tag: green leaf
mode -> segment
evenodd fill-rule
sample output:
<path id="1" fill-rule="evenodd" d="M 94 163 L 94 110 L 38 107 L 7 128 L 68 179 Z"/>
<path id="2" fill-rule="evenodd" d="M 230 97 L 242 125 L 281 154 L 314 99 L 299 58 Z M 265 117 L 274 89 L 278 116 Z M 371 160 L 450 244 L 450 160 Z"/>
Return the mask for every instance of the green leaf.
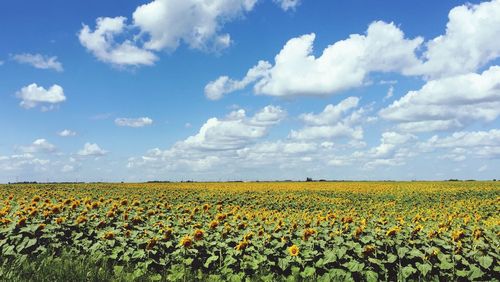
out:
<path id="1" fill-rule="evenodd" d="M 149 277 L 152 281 L 160 281 L 162 278 L 161 274 L 156 274 Z"/>
<path id="2" fill-rule="evenodd" d="M 424 258 L 425 256 L 420 250 L 413 248 L 415 249 L 412 249 L 409 253 L 410 256 L 413 257 Z"/>
<path id="3" fill-rule="evenodd" d="M 454 267 L 453 263 L 450 262 L 445 260 L 442 260 L 439 266 L 440 269 L 444 270 L 448 270 L 453 268 Z"/>
<path id="4" fill-rule="evenodd" d="M 284 271 L 288 268 L 289 264 L 289 260 L 287 259 L 279 259 L 278 264 L 278 265 L 282 271 Z"/>
<path id="5" fill-rule="evenodd" d="M 397 251 L 399 258 L 403 258 L 405 255 L 409 250 L 409 249 L 405 247 L 401 247 L 397 249 Z"/>
<path id="6" fill-rule="evenodd" d="M 365 266 L 364 263 L 360 263 L 354 260 L 353 260 L 348 263 L 347 263 L 346 267 L 352 272 L 361 272 Z"/>
<path id="7" fill-rule="evenodd" d="M 379 281 L 378 276 L 378 274 L 376 272 L 369 270 L 365 273 L 366 279 L 366 281 L 369 282 L 375 282 Z"/>
<path id="8" fill-rule="evenodd" d="M 337 261 L 337 257 L 335 253 L 336 252 L 330 251 L 325 251 L 324 256 L 324 264 L 332 263 L 333 262 Z"/>
<path id="9" fill-rule="evenodd" d="M 336 254 L 339 259 L 344 258 L 342 257 L 346 254 L 347 250 L 347 249 L 343 247 L 341 248 L 340 248 L 336 250 Z"/>
<path id="10" fill-rule="evenodd" d="M 193 263 L 193 259 L 191 258 L 187 258 L 185 259 L 184 260 L 184 264 L 189 266 Z"/>
<path id="11" fill-rule="evenodd" d="M 411 266 L 406 266 L 402 268 L 402 274 L 404 279 L 408 278 L 409 277 L 413 274 L 417 272 L 417 270 Z"/>
<path id="12" fill-rule="evenodd" d="M 213 256 L 215 255 L 211 256 L 206 260 L 206 263 L 205 261 L 204 266 L 205 268 L 209 268 L 211 263 L 216 261 L 220 258 L 217 256 Z"/>
<path id="13" fill-rule="evenodd" d="M 479 265 L 480 264 L 483 268 L 487 269 L 491 266 L 493 262 L 493 258 L 489 256 L 482 256 L 478 258 Z"/>
<path id="14" fill-rule="evenodd" d="M 432 270 L 432 266 L 430 264 L 426 263 L 416 263 L 416 266 L 417 268 L 424 277 Z"/>
<path id="15" fill-rule="evenodd" d="M 296 266 L 294 266 L 291 268 L 291 272 L 293 276 L 295 276 L 299 274 L 300 272 L 300 268 Z"/>
<path id="16" fill-rule="evenodd" d="M 479 278 L 483 276 L 484 274 L 484 272 L 479 268 L 475 266 L 471 265 L 471 269 L 470 269 L 468 277 L 470 280 L 474 280 Z"/>
<path id="17" fill-rule="evenodd" d="M 397 260 L 397 256 L 396 256 L 393 254 L 388 254 L 387 258 L 387 262 L 389 263 L 393 263 Z"/>
<path id="18" fill-rule="evenodd" d="M 301 276 L 304 278 L 311 277 L 315 274 L 316 271 L 315 268 L 311 267 L 306 267 L 302 273 L 301 272 Z"/>
<path id="19" fill-rule="evenodd" d="M 124 268 L 123 266 L 115 265 L 113 268 L 115 276 L 120 276 L 122 273 Z"/>
<path id="20" fill-rule="evenodd" d="M 133 259 L 141 259 L 145 257 L 146 255 L 145 251 L 141 249 L 136 251 L 135 251 L 132 256 Z"/>

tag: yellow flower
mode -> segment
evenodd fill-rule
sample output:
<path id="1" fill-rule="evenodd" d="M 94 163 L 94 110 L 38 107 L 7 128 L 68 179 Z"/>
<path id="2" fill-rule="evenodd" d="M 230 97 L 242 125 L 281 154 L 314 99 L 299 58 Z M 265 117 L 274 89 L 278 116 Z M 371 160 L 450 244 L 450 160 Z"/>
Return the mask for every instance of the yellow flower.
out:
<path id="1" fill-rule="evenodd" d="M 298 256 L 298 255 L 300 251 L 299 247 L 294 244 L 293 246 L 292 244 L 291 248 L 290 246 L 288 250 L 290 255 L 293 256 Z"/>
<path id="2" fill-rule="evenodd" d="M 372 245 L 366 245 L 363 250 L 363 254 L 366 256 L 368 256 L 372 254 L 375 250 L 375 247 Z"/>
<path id="3" fill-rule="evenodd" d="M 396 235 L 396 234 L 400 232 L 400 228 L 399 226 L 395 226 L 391 228 L 386 232 L 386 236 L 388 237 L 392 237 Z"/>
<path id="4" fill-rule="evenodd" d="M 87 221 L 87 218 L 84 216 L 79 216 L 75 221 L 76 225 L 77 224 L 83 223 Z"/>
<path id="5" fill-rule="evenodd" d="M 114 239 L 115 236 L 113 232 L 111 231 L 109 231 L 105 233 L 103 237 L 105 238 L 103 239 L 109 240 Z"/>
<path id="6" fill-rule="evenodd" d="M 17 223 L 16 226 L 18 227 L 22 227 L 26 226 L 26 224 L 27 218 L 25 217 L 21 217 Z"/>
<path id="7" fill-rule="evenodd" d="M 202 239 L 204 235 L 204 231 L 200 229 L 198 229 L 193 232 L 193 236 L 195 240 L 200 240 Z"/>
<path id="8" fill-rule="evenodd" d="M 188 235 L 186 235 L 181 239 L 180 244 L 181 245 L 186 248 L 189 248 L 192 244 L 193 242 L 190 236 Z"/>
<path id="9" fill-rule="evenodd" d="M 463 230 L 456 230 L 452 232 L 452 237 L 453 241 L 457 242 L 464 238 L 465 236 L 465 234 Z"/>
<path id="10" fill-rule="evenodd" d="M 146 249 L 149 250 L 153 249 L 157 242 L 157 239 L 155 238 L 153 238 L 149 240 L 146 246 Z"/>
<path id="11" fill-rule="evenodd" d="M 303 240 L 307 241 L 312 235 L 316 234 L 316 230 L 311 228 L 308 228 L 303 231 Z"/>
<path id="12" fill-rule="evenodd" d="M 211 229 L 215 229 L 219 224 L 220 223 L 216 220 L 212 220 L 214 221 L 211 221 L 209 226 Z"/>
<path id="13" fill-rule="evenodd" d="M 246 249 L 247 245 L 248 247 L 249 242 L 246 240 L 244 240 L 240 242 L 235 248 L 235 249 L 239 251 L 242 250 Z"/>

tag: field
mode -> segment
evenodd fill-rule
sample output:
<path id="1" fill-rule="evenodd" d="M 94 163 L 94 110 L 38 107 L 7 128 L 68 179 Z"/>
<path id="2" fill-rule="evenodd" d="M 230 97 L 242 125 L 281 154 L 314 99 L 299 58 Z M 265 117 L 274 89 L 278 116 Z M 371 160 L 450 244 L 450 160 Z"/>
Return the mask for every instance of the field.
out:
<path id="1" fill-rule="evenodd" d="M 374 182 L 198 183 L 1 185 L 0 190 L 0 277 L 5 280 L 142 281 L 160 280 L 263 281 L 322 281 L 439 280 L 443 281 L 470 280 L 491 281 L 500 278 L 499 223 L 500 182 L 472 182 Z"/>

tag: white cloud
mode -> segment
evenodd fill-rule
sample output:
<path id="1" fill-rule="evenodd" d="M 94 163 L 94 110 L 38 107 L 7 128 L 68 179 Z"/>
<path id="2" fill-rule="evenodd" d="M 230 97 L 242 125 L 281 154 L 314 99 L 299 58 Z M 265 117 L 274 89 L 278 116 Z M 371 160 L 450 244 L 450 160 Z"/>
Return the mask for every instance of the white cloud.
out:
<path id="1" fill-rule="evenodd" d="M 272 66 L 269 62 L 263 61 L 259 61 L 259 63 L 248 71 L 244 79 L 240 81 L 234 80 L 226 76 L 222 76 L 215 80 L 208 83 L 205 87 L 205 95 L 208 99 L 213 100 L 217 100 L 223 97 L 223 95 L 239 90 L 244 89 L 248 85 L 261 77 L 261 75 L 271 68 Z"/>
<path id="2" fill-rule="evenodd" d="M 56 151 L 56 147 L 45 139 L 36 139 L 31 145 L 27 146 L 20 146 L 19 148 L 22 152 L 27 153 L 48 153 Z"/>
<path id="3" fill-rule="evenodd" d="M 344 100 L 339 103 L 340 104 L 334 105 L 330 104 L 326 106 L 322 112 L 316 115 L 317 114 L 310 113 L 306 114 L 302 114 L 299 118 L 307 124 L 312 125 L 326 125 L 331 124 L 338 123 L 343 116 L 349 111 L 357 107 L 359 102 L 359 97 L 349 97 Z"/>
<path id="4" fill-rule="evenodd" d="M 372 170 L 380 166 L 400 166 L 406 164 L 406 159 L 415 155 L 415 151 L 410 149 L 410 145 L 412 146 L 417 137 L 411 134 L 403 134 L 395 132 L 383 132 L 380 140 L 380 144 L 365 151 L 357 151 L 352 154 L 351 159 L 352 159 L 363 164 L 363 168 L 367 170 Z"/>
<path id="5" fill-rule="evenodd" d="M 496 119 L 500 114 L 500 66 L 492 66 L 481 74 L 472 73 L 428 81 L 420 90 L 408 92 L 405 96 L 378 112 L 381 117 L 388 120 L 400 122 L 399 129 L 411 132 L 418 132 L 440 130 L 446 130 L 463 127 L 475 121 L 481 121 L 490 122 Z"/>
<path id="6" fill-rule="evenodd" d="M 0 60 L 0 65 L 1 67 L 4 63 L 4 61 Z"/>
<path id="7" fill-rule="evenodd" d="M 50 164 L 50 160 L 37 158 L 30 153 L 23 153 L 25 154 L 6 156 L 0 156 L 0 171 L 9 171 L 20 170 L 24 171 L 30 167 L 34 168 L 36 170 L 46 170 L 46 166 Z"/>
<path id="8" fill-rule="evenodd" d="M 17 54 L 12 57 L 17 62 L 31 65 L 36 68 L 41 69 L 52 69 L 59 72 L 63 71 L 62 63 L 58 61 L 56 56 L 51 57 L 38 54 L 33 54 L 26 53 L 22 54 Z"/>
<path id="9" fill-rule="evenodd" d="M 314 140 L 338 138 L 342 137 L 352 139 L 361 140 L 363 137 L 363 129 L 357 125 L 361 122 L 364 109 L 359 109 L 353 112 L 348 117 L 346 114 L 358 106 L 359 98 L 350 96 L 336 105 L 328 104 L 321 113 L 317 114 L 312 113 L 302 114 L 299 118 L 307 125 L 301 129 L 291 131 L 289 137 L 293 139 L 304 140 Z"/>
<path id="10" fill-rule="evenodd" d="M 492 129 L 488 131 L 464 131 L 456 132 L 446 137 L 440 137 L 436 135 L 430 138 L 426 141 L 419 144 L 419 149 L 423 152 L 432 152 L 438 149 L 450 150 L 446 156 L 453 158 L 460 158 L 465 159 L 464 157 L 470 155 L 481 158 L 500 158 L 500 129 Z"/>
<path id="11" fill-rule="evenodd" d="M 174 52 L 182 42 L 191 48 L 207 51 L 216 51 L 229 47 L 232 41 L 230 35 L 221 31 L 225 23 L 235 20 L 253 9 L 258 0 L 216 0 L 210 1 L 188 0 L 155 0 L 137 7 L 132 16 L 132 24 L 127 24 L 127 18 L 122 16 L 113 18 L 101 17 L 96 20 L 96 27 L 93 32 L 89 26 L 84 24 L 79 34 L 79 38 L 82 45 L 101 61 L 119 66 L 128 66 L 153 65 L 158 59 L 155 53 L 164 50 Z M 116 38 L 125 38 L 121 43 Z"/>
<path id="12" fill-rule="evenodd" d="M 494 40 L 500 36 L 500 0 L 494 0 L 489 2 L 484 2 L 477 5 L 466 4 L 453 8 L 450 12 L 445 34 L 437 37 L 425 44 L 427 48 L 423 56 L 424 62 L 407 71 L 410 74 L 421 74 L 432 78 L 463 74 L 476 71 L 481 67 L 500 56 L 500 40 Z"/>
<path id="13" fill-rule="evenodd" d="M 29 85 L 24 87 L 16 93 L 16 96 L 22 100 L 20 104 L 23 108 L 29 109 L 33 108 L 40 104 L 52 104 L 47 108 L 41 108 L 44 109 L 51 109 L 54 105 L 62 102 L 66 100 L 63 89 L 60 85 L 55 84 L 48 89 L 46 89 L 41 86 L 39 86 L 35 83 Z"/>
<path id="14" fill-rule="evenodd" d="M 68 130 L 69 129 L 65 129 L 59 132 L 58 133 L 59 136 L 64 137 L 72 137 L 77 135 L 78 134 L 74 131 Z"/>
<path id="15" fill-rule="evenodd" d="M 246 12 L 250 11 L 255 7 L 256 0 L 221 0 L 209 1 L 187 0 L 156 0 L 149 3 L 139 6 L 133 14 L 134 23 L 141 31 L 141 33 L 148 35 L 148 40 L 144 43 L 144 47 L 150 50 L 175 50 L 181 42 L 186 43 L 189 47 L 194 49 L 219 48 L 228 47 L 230 38 L 228 34 L 219 34 L 220 30 L 225 23 L 232 20 Z"/>
<path id="16" fill-rule="evenodd" d="M 393 96 L 394 92 L 394 87 L 391 85 L 389 88 L 387 93 L 385 97 L 384 96 L 384 100 L 390 99 Z"/>
<path id="17" fill-rule="evenodd" d="M 67 165 L 65 165 L 61 168 L 61 172 L 65 173 L 74 171 L 75 169 L 75 167 L 71 165 L 65 164 Z"/>
<path id="18" fill-rule="evenodd" d="M 141 117 L 139 118 L 119 118 L 115 119 L 115 124 L 119 126 L 124 126 L 137 128 L 139 127 L 143 127 L 149 125 L 153 123 L 152 119 L 148 117 Z"/>
<path id="19" fill-rule="evenodd" d="M 272 0 L 276 3 L 285 11 L 291 10 L 295 10 L 297 6 L 299 6 L 301 2 L 301 0 Z"/>
<path id="20" fill-rule="evenodd" d="M 286 114 L 281 108 L 274 106 L 266 106 L 252 117 L 247 117 L 246 112 L 242 109 L 230 113 L 225 119 L 211 118 L 200 128 L 198 134 L 189 137 L 177 146 L 186 146 L 192 148 L 211 150 L 227 150 L 241 148 L 267 135 L 268 131 L 270 127 L 279 123 L 284 118 Z"/>
<path id="21" fill-rule="evenodd" d="M 148 167 L 157 170 L 177 170 L 182 169 L 198 171 L 202 171 L 211 169 L 217 165 L 229 165 L 231 159 L 236 157 L 237 150 L 243 149 L 256 143 L 267 135 L 270 128 L 276 125 L 284 119 L 286 114 L 282 109 L 276 106 L 269 105 L 257 112 L 252 116 L 247 116 L 246 112 L 241 109 L 230 113 L 224 118 L 210 118 L 201 127 L 198 133 L 176 143 L 167 150 L 161 150 L 157 148 L 148 151 L 145 156 L 138 158 L 130 158 L 128 165 L 129 168 L 140 167 Z"/>
<path id="22" fill-rule="evenodd" d="M 79 150 L 77 154 L 81 156 L 97 156 L 95 157 L 103 156 L 108 153 L 108 152 L 100 148 L 97 144 L 93 143 L 85 143 L 83 149 Z"/>
<path id="23" fill-rule="evenodd" d="M 125 23 L 126 19 L 125 17 L 117 17 L 113 18 L 106 17 L 96 19 L 96 28 L 93 32 L 88 25 L 83 25 L 83 27 L 80 31 L 78 36 L 81 44 L 98 59 L 104 62 L 119 66 L 129 66 L 152 65 L 158 58 L 153 52 L 136 46 L 136 43 L 130 40 L 125 40 L 124 42 L 120 43 L 115 42 L 115 37 L 124 33 L 127 28 Z"/>
<path id="24" fill-rule="evenodd" d="M 313 44 L 316 34 L 309 34 L 290 39 L 276 57 L 274 65 L 265 61 L 261 61 L 240 81 L 223 76 L 209 83 L 205 89 L 206 96 L 219 98 L 223 95 L 243 88 L 254 82 L 254 93 L 275 96 L 310 95 L 323 96 L 364 85 L 368 73 L 375 72 L 396 72 L 405 73 L 407 69 L 419 63 L 414 51 L 421 45 L 423 39 L 419 37 L 414 39 L 405 39 L 402 31 L 392 23 L 378 21 L 370 24 L 365 35 L 353 34 L 348 38 L 334 43 L 323 50 L 322 55 L 316 58 L 313 54 Z"/>

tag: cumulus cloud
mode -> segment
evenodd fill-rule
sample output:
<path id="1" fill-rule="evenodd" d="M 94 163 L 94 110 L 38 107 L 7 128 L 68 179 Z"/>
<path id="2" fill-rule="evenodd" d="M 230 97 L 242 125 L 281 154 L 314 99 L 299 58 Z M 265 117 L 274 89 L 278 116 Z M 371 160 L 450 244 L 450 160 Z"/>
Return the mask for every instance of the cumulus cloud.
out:
<path id="1" fill-rule="evenodd" d="M 411 132 L 418 132 L 455 129 L 464 127 L 475 121 L 481 121 L 490 122 L 496 119 L 500 114 L 500 66 L 493 66 L 480 74 L 472 73 L 443 78 L 429 81 L 419 90 L 409 92 L 404 96 L 379 112 L 380 116 L 384 119 L 399 122 L 399 129 Z"/>
<path id="2" fill-rule="evenodd" d="M 299 6 L 301 2 L 301 0 L 272 0 L 276 3 L 285 11 L 291 10 L 295 10 L 297 6 Z"/>
<path id="3" fill-rule="evenodd" d="M 0 156 L 0 171 L 10 171 L 25 170 L 30 167 L 36 170 L 46 170 L 46 166 L 50 164 L 50 160 L 46 159 L 41 159 L 36 157 L 30 153 L 25 153 L 23 154 L 19 154 L 7 156 Z"/>
<path id="4" fill-rule="evenodd" d="M 176 143 L 168 149 L 162 150 L 156 148 L 149 151 L 143 156 L 139 158 L 130 158 L 128 164 L 128 168 L 139 167 L 147 167 L 166 170 L 185 169 L 197 171 L 208 170 L 217 165 L 228 163 L 229 159 L 236 157 L 236 151 L 252 145 L 263 138 L 268 134 L 270 128 L 281 122 L 286 117 L 286 112 L 279 107 L 270 105 L 258 111 L 252 116 L 247 116 L 246 111 L 242 109 L 231 112 L 225 118 L 209 118 L 201 127 L 198 133 Z"/>
<path id="5" fill-rule="evenodd" d="M 215 47 L 223 48 L 228 46 L 230 38 L 228 34 L 221 34 L 220 30 L 225 23 L 232 20 L 246 12 L 250 11 L 255 7 L 256 0 L 222 0 L 210 1 L 184 0 L 156 0 L 140 6 L 133 12 L 134 25 L 140 29 L 142 33 L 150 35 L 148 39 L 144 44 L 144 47 L 150 50 L 175 50 L 182 41 L 190 47 L 196 49 L 206 49 L 208 45 L 212 44 L 220 45 Z"/>
<path id="6" fill-rule="evenodd" d="M 289 40 L 275 58 L 274 65 L 265 61 L 260 61 L 256 66 L 252 68 L 242 80 L 234 80 L 223 76 L 209 83 L 204 90 L 207 97 L 215 97 L 219 98 L 223 95 L 243 88 L 254 82 L 254 93 L 259 94 L 277 96 L 311 95 L 320 96 L 328 95 L 348 89 L 362 86 L 365 82 L 367 75 L 372 72 L 405 72 L 409 68 L 419 63 L 414 51 L 422 44 L 423 38 L 406 39 L 403 32 L 392 23 L 377 21 L 369 25 L 365 35 L 353 34 L 347 39 L 336 42 L 324 49 L 319 57 L 313 56 L 313 44 L 316 34 L 307 34 Z"/>
<path id="7" fill-rule="evenodd" d="M 352 34 L 347 39 L 336 42 L 325 48 L 317 58 L 313 54 L 313 44 L 316 34 L 308 34 L 290 39 L 274 59 L 274 65 L 266 61 L 260 61 L 256 66 L 249 70 L 246 76 L 240 80 L 232 79 L 227 76 L 222 76 L 208 83 L 205 89 L 205 95 L 211 99 L 220 99 L 223 95 L 243 89 L 252 84 L 254 93 L 275 96 L 313 95 L 320 96 L 330 95 L 364 85 L 370 73 L 379 72 L 393 72 L 408 76 L 422 76 L 426 78 L 435 79 L 474 72 L 500 56 L 500 41 L 490 39 L 499 37 L 500 31 L 500 0 L 494 0 L 476 5 L 467 4 L 453 8 L 450 12 L 445 34 L 428 41 L 423 45 L 424 40 L 420 37 L 409 39 L 405 38 L 403 31 L 391 23 L 377 21 L 370 24 L 365 34 Z M 422 57 L 417 57 L 416 52 L 423 49 Z M 388 99 L 392 95 L 389 90 Z"/>
<path id="8" fill-rule="evenodd" d="M 434 135 L 426 141 L 419 144 L 419 149 L 424 152 L 431 152 L 440 149 L 444 149 L 449 150 L 449 156 L 456 157 L 461 157 L 463 160 L 465 156 L 470 155 L 482 158 L 500 158 L 500 129 L 492 129 L 488 131 L 459 131 L 445 137 L 439 137 L 438 135 Z"/>
<path id="9" fill-rule="evenodd" d="M 477 71 L 481 67 L 500 56 L 500 40 L 491 40 L 500 36 L 500 0 L 494 0 L 489 2 L 484 2 L 476 5 L 466 4 L 453 8 L 449 13 L 449 20 L 446 27 L 446 33 L 431 40 L 426 43 L 426 49 L 423 55 L 424 62 L 415 66 L 406 72 L 410 74 L 424 75 L 428 77 L 435 78 L 469 73 Z"/>
<path id="10" fill-rule="evenodd" d="M 142 117 L 138 118 L 116 118 L 115 120 L 115 124 L 119 126 L 134 127 L 134 128 L 143 127 L 149 125 L 153 123 L 152 119 L 148 117 Z"/>
<path id="11" fill-rule="evenodd" d="M 177 146 L 185 146 L 193 148 L 212 150 L 224 150 L 241 148 L 251 143 L 260 138 L 266 136 L 270 127 L 277 124 L 285 117 L 286 113 L 279 107 L 269 105 L 263 108 L 252 117 L 247 117 L 245 110 L 242 109 L 232 112 L 223 119 L 213 118 L 209 119 L 200 129 L 198 134 L 189 137 Z"/>
<path id="12" fill-rule="evenodd" d="M 352 154 L 351 159 L 363 164 L 363 169 L 372 170 L 381 166 L 400 166 L 405 164 L 407 158 L 415 156 L 415 152 L 411 148 L 417 139 L 417 136 L 406 133 L 401 133 L 389 131 L 390 132 L 383 132 L 380 141 L 379 145 L 368 149 L 364 151 L 357 151 Z"/>
<path id="13" fill-rule="evenodd" d="M 36 139 L 31 145 L 27 146 L 21 146 L 20 145 L 19 150 L 25 153 L 48 153 L 56 151 L 56 147 L 45 139 Z"/>
<path id="14" fill-rule="evenodd" d="M 213 100 L 217 100 L 221 98 L 226 94 L 239 90 L 243 89 L 253 82 L 261 77 L 260 76 L 273 66 L 270 63 L 265 61 L 259 61 L 259 63 L 248 71 L 244 79 L 240 80 L 241 81 L 231 79 L 226 76 L 222 76 L 215 80 L 208 83 L 205 87 L 205 95 L 208 99 Z"/>
<path id="15" fill-rule="evenodd" d="M 84 24 L 78 35 L 82 45 L 101 61 L 119 66 L 129 66 L 152 65 L 159 59 L 154 52 L 165 51 L 173 52 L 182 44 L 186 44 L 189 48 L 207 51 L 217 51 L 228 47 L 232 44 L 231 35 L 222 31 L 225 24 L 241 17 L 254 9 L 257 0 L 219 0 L 209 1 L 187 0 L 155 0 L 139 6 L 133 11 L 131 23 L 127 23 L 127 18 L 122 16 L 113 18 L 101 17 L 96 20 L 96 27 L 93 31 L 88 25 Z M 280 4 L 287 9 L 291 9 L 297 5 L 289 0 Z M 125 38 L 121 43 L 117 38 Z"/>
<path id="16" fill-rule="evenodd" d="M 57 133 L 59 136 L 64 137 L 72 137 L 77 135 L 78 134 L 74 131 L 72 131 L 68 129 L 65 129 Z"/>
<path id="17" fill-rule="evenodd" d="M 80 156 L 93 156 L 97 157 L 106 155 L 109 152 L 102 149 L 95 143 L 85 143 L 83 149 L 79 150 L 77 154 Z"/>
<path id="18" fill-rule="evenodd" d="M 48 57 L 50 56 L 46 56 L 39 54 L 35 54 L 25 53 L 23 54 L 17 54 L 12 56 L 13 60 L 14 60 L 20 63 L 27 64 L 39 69 L 51 69 L 59 72 L 63 71 L 62 63 L 58 61 L 56 56 Z"/>
<path id="19" fill-rule="evenodd" d="M 20 106 L 26 109 L 30 109 L 35 107 L 40 104 L 44 105 L 47 104 L 51 104 L 47 107 L 42 107 L 42 110 L 47 110 L 52 109 L 54 105 L 65 101 L 66 99 L 63 88 L 59 85 L 55 84 L 48 89 L 37 85 L 35 82 L 29 85 L 24 87 L 16 93 L 16 97 L 21 98 Z"/>
<path id="20" fill-rule="evenodd" d="M 83 27 L 80 31 L 78 36 L 81 44 L 98 59 L 104 62 L 119 66 L 129 66 L 152 65 L 159 58 L 152 52 L 143 48 L 136 46 L 136 43 L 130 40 L 126 40 L 121 43 L 117 43 L 114 38 L 124 33 L 127 28 L 125 17 L 116 17 L 114 18 L 104 17 L 96 19 L 96 28 L 92 31 L 88 25 L 83 25 Z"/>
<path id="21" fill-rule="evenodd" d="M 330 104 L 326 106 L 322 112 L 318 114 L 310 113 L 300 115 L 299 119 L 300 119 L 307 125 L 300 130 L 292 130 L 289 138 L 303 140 L 316 140 L 338 138 L 342 137 L 359 140 L 363 139 L 363 129 L 358 125 L 361 121 L 364 109 L 359 109 L 353 112 L 348 117 L 346 114 L 358 106 L 359 98 L 355 97 L 349 97 L 335 105 Z"/>

